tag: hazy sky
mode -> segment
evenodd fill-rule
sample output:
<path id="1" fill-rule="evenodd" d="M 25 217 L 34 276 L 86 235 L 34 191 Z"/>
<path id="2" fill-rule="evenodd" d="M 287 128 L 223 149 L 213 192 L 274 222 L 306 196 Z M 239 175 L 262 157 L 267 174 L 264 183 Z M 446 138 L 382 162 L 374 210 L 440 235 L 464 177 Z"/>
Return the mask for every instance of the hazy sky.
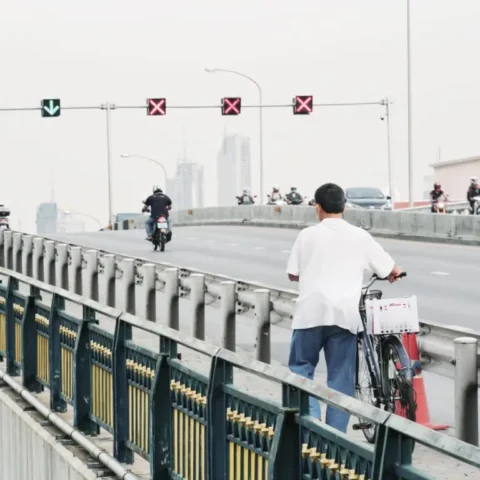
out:
<path id="1" fill-rule="evenodd" d="M 316 103 L 377 101 L 387 96 L 392 100 L 392 149 L 397 187 L 403 197 L 407 197 L 406 22 L 406 0 L 310 0 L 176 1 L 85 0 L 81 2 L 55 0 L 0 2 L 1 107 L 37 107 L 42 98 L 60 97 L 63 105 L 97 105 L 109 101 L 119 104 L 143 105 L 148 97 L 166 97 L 170 105 L 216 105 L 223 96 L 241 96 L 245 105 L 258 103 L 256 86 L 235 75 L 204 73 L 204 67 L 235 69 L 254 77 L 263 87 L 264 104 L 289 103 L 294 95 L 313 94 Z M 480 0 L 412 0 L 413 147 L 417 196 L 421 194 L 424 177 L 440 146 L 443 159 L 479 154 L 480 111 L 478 46 L 480 42 Z M 57 202 L 107 221 L 107 195 L 105 115 L 102 111 L 64 111 L 59 119 L 42 119 L 39 111 L 10 113 L 0 112 L 0 151 L 3 176 L 1 200 L 11 206 L 14 219 L 21 218 L 24 230 L 33 228 L 37 203 L 50 199 L 50 177 L 54 183 Z M 386 124 L 381 121 L 382 107 L 317 108 L 312 116 L 293 116 L 291 108 L 265 110 L 264 117 L 265 187 L 277 182 L 285 191 L 293 182 L 308 195 L 324 181 L 335 181 L 345 187 L 356 185 L 387 186 Z M 252 136 L 252 171 L 258 172 L 258 110 L 248 109 L 239 117 L 223 117 L 215 110 L 169 110 L 166 117 L 148 117 L 143 110 L 119 110 L 112 113 L 114 211 L 136 211 L 154 182 L 165 182 L 160 169 L 142 160 L 120 159 L 121 152 L 149 155 L 161 161 L 172 175 L 182 147 L 182 132 L 185 127 L 188 158 L 205 165 L 206 205 L 216 202 L 216 157 L 224 131 Z M 258 174 L 252 186 L 258 193 Z"/>

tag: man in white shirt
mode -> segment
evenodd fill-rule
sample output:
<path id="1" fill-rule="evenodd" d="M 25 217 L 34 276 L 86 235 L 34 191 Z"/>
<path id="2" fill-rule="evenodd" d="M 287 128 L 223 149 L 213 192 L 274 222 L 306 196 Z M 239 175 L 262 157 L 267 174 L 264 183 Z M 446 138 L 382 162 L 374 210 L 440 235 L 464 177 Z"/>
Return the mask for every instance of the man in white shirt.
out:
<path id="1" fill-rule="evenodd" d="M 357 345 L 357 333 L 362 330 L 359 305 L 364 270 L 371 270 L 381 278 L 388 278 L 390 282 L 395 282 L 401 271 L 379 243 L 367 232 L 346 222 L 343 218 L 345 203 L 344 191 L 337 185 L 329 183 L 318 188 L 315 194 L 316 209 L 320 224 L 303 229 L 299 234 L 290 255 L 287 271 L 290 281 L 299 281 L 299 293 L 292 325 L 293 331 L 289 362 L 290 371 L 313 380 L 320 353 L 324 349 L 327 368 L 327 383 L 329 387 L 350 396 L 354 395 Z M 349 413 L 328 406 L 326 414 L 326 424 L 346 433 L 349 420 Z M 320 418 L 320 404 L 316 399 L 310 398 L 310 415 Z"/>

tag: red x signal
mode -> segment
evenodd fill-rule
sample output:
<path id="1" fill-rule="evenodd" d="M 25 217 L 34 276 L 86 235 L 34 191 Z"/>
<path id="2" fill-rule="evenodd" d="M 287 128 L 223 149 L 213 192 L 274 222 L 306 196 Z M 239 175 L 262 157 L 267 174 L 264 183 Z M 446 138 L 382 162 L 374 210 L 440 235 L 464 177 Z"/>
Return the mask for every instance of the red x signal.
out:
<path id="1" fill-rule="evenodd" d="M 147 99 L 147 115 L 151 116 L 164 115 L 166 114 L 166 99 L 164 98 L 157 98 L 153 99 Z"/>
<path id="2" fill-rule="evenodd" d="M 307 115 L 313 112 L 313 96 L 296 96 L 294 100 L 294 114 L 302 114 Z"/>
<path id="3" fill-rule="evenodd" d="M 237 97 L 227 97 L 222 99 L 222 115 L 239 115 L 241 111 L 241 98 Z"/>

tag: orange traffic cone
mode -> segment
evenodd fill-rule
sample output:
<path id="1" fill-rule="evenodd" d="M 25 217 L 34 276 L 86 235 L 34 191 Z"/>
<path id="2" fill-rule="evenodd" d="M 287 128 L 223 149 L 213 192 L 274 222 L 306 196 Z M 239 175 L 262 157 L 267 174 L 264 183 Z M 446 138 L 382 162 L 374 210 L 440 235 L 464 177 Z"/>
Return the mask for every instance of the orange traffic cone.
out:
<path id="1" fill-rule="evenodd" d="M 416 422 L 428 428 L 435 430 L 444 430 L 449 428 L 449 425 L 443 424 L 435 424 L 431 423 L 423 376 L 421 374 L 421 366 L 418 345 L 416 339 L 416 334 L 403 334 L 402 338 L 402 342 L 409 357 L 411 362 L 411 365 L 415 372 L 413 379 L 414 400 L 416 404 Z M 402 407 L 399 401 L 397 401 L 396 408 L 396 414 L 406 417 L 405 409 Z"/>

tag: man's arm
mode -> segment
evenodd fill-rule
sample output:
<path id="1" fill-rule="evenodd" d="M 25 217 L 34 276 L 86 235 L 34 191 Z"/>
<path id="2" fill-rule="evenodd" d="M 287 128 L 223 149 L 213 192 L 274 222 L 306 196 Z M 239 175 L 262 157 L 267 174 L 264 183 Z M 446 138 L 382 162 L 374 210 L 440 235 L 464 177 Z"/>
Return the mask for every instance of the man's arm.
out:
<path id="1" fill-rule="evenodd" d="M 142 213 L 146 212 L 151 204 L 151 196 L 149 196 L 144 202 L 143 200 L 144 206 L 142 209 Z"/>
<path id="2" fill-rule="evenodd" d="M 301 238 L 302 232 L 300 232 L 292 248 L 288 262 L 286 272 L 290 281 L 294 282 L 298 282 L 300 277 L 301 253 Z"/>
<path id="3" fill-rule="evenodd" d="M 398 280 L 398 277 L 402 271 L 395 263 L 393 259 L 373 237 L 368 233 L 367 256 L 367 267 L 371 270 L 380 278 L 388 278 L 389 283 L 393 283 Z"/>

